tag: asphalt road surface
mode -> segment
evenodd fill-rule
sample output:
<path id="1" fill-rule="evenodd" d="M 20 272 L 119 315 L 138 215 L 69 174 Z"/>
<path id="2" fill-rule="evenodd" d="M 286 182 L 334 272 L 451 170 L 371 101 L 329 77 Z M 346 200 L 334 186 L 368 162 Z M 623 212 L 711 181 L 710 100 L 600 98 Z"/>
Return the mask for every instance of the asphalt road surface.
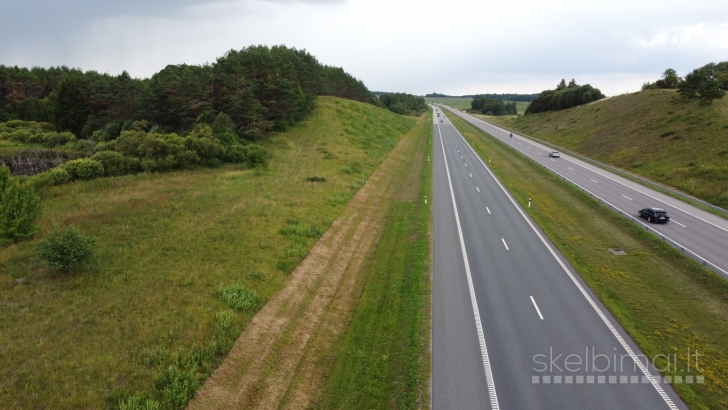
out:
<path id="1" fill-rule="evenodd" d="M 434 245 L 433 264 L 433 358 L 432 401 L 435 409 L 685 409 L 685 405 L 628 336 L 544 235 L 510 196 L 442 113 L 434 122 L 433 156 L 434 190 L 433 207 Z"/>
<path id="2" fill-rule="evenodd" d="M 567 178 L 579 186 L 587 190 L 621 210 L 636 217 L 639 210 L 648 207 L 658 207 L 666 210 L 671 219 L 667 224 L 651 224 L 641 218 L 642 224 L 646 225 L 719 268 L 727 279 L 728 276 L 728 220 L 629 180 L 562 153 L 560 158 L 550 158 L 547 153 L 552 149 L 517 135 L 509 138 L 509 131 L 468 115 L 452 110 L 457 115 L 532 158 L 544 166 Z"/>

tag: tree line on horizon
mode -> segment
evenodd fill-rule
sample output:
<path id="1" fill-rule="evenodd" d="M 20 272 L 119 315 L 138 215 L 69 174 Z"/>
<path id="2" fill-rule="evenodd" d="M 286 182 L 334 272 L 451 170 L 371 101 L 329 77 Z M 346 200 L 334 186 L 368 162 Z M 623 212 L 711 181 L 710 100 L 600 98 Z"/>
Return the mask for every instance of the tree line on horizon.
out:
<path id="1" fill-rule="evenodd" d="M 381 105 L 364 84 L 340 68 L 324 65 L 308 52 L 282 46 L 253 46 L 228 52 L 211 64 L 197 65 L 169 65 L 147 79 L 132 78 L 126 71 L 116 76 L 62 66 L 47 68 L 34 67 L 30 69 L 0 65 L 0 123 L 14 119 L 53 123 L 59 132 L 68 130 L 80 138 L 90 138 L 96 131 L 121 129 L 135 121 L 146 121 L 160 132 L 188 132 L 201 116 L 213 117 L 221 112 L 229 116 L 239 137 L 256 141 L 271 132 L 282 131 L 303 118 L 314 108 L 315 96 L 328 95 Z"/>
<path id="2" fill-rule="evenodd" d="M 494 93 L 477 94 L 457 96 L 453 96 L 437 93 L 429 93 L 424 97 L 441 98 L 489 98 L 498 100 L 506 102 L 530 102 L 537 98 L 539 94 L 520 94 L 504 93 L 500 94 Z"/>
<path id="3" fill-rule="evenodd" d="M 599 89 L 595 88 L 588 84 L 578 86 L 573 78 L 567 85 L 563 78 L 554 90 L 545 90 L 535 99 L 528 105 L 525 114 L 529 114 L 547 111 L 564 109 L 596 101 L 605 97 Z"/>
<path id="4" fill-rule="evenodd" d="M 505 102 L 497 99 L 486 97 L 480 97 L 472 100 L 471 105 L 472 111 L 476 111 L 486 115 L 502 116 L 503 115 L 517 115 L 516 102 Z"/>
<path id="5" fill-rule="evenodd" d="M 392 112 L 403 115 L 418 115 L 429 109 L 425 101 L 424 97 L 417 96 L 405 93 L 387 93 L 379 95 L 379 99 L 383 105 L 385 107 Z"/>
<path id="6" fill-rule="evenodd" d="M 648 82 L 643 84 L 642 91 L 653 89 L 678 89 L 678 91 L 686 100 L 697 99 L 702 103 L 708 105 L 712 105 L 713 100 L 723 98 L 728 90 L 728 62 L 721 62 L 717 64 L 711 63 L 693 70 L 683 78 L 677 75 L 675 69 L 669 68 L 663 72 L 662 77 L 653 83 Z"/>

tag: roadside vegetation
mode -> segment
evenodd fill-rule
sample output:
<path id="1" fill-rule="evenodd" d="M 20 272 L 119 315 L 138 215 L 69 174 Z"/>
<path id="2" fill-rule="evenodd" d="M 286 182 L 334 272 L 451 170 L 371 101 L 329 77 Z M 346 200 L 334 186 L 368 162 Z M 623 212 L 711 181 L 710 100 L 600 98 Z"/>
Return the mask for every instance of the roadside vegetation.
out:
<path id="1" fill-rule="evenodd" d="M 728 129 L 728 99 L 715 100 L 712 105 L 702 104 L 698 101 L 685 101 L 676 90 L 664 89 L 650 89 L 640 92 L 612 97 L 594 103 L 565 110 L 508 118 L 488 117 L 489 121 L 614 166 L 671 187 L 721 207 L 728 208 L 728 140 L 724 137 Z"/>
<path id="2" fill-rule="evenodd" d="M 320 399 L 314 408 L 327 409 L 370 409 L 391 408 L 406 409 L 427 408 L 429 400 L 430 350 L 430 314 L 431 274 L 430 270 L 431 226 L 431 184 L 432 120 L 429 114 L 426 121 L 420 121 L 415 130 L 416 150 L 407 174 L 391 176 L 397 179 L 399 193 L 388 211 L 384 232 L 362 274 L 366 284 L 351 322 L 335 355 L 336 359 Z"/>
<path id="3" fill-rule="evenodd" d="M 728 336 L 728 282 L 709 271 L 633 223 L 628 221 L 525 157 L 456 116 L 448 116 L 468 141 L 474 141 L 474 147 L 526 211 L 538 224 L 649 358 L 668 355 L 677 362 L 669 365 L 663 356 L 654 362 L 664 375 L 679 376 L 704 376 L 704 384 L 673 384 L 674 388 L 691 409 L 728 409 L 728 345 L 724 342 Z M 701 353 L 699 371 L 693 365 L 687 373 L 687 348 Z M 621 248 L 627 255 L 618 256 L 611 253 L 608 248 Z M 529 197 L 532 207 L 526 207 Z"/>
<path id="4" fill-rule="evenodd" d="M 230 349 L 239 334 L 278 289 L 401 137 L 411 129 L 416 121 L 367 104 L 331 97 L 319 97 L 309 118 L 257 143 L 271 154 L 266 167 L 250 167 L 244 164 L 224 164 L 213 168 L 179 169 L 164 173 L 141 173 L 77 180 L 58 186 L 44 186 L 38 190 L 44 204 L 38 234 L 32 239 L 0 248 L 0 368 L 0 402 L 11 408 L 182 408 Z M 74 253 L 71 267 L 50 252 L 37 253 L 37 244 L 57 227 L 75 226 L 82 241 L 94 251 Z"/>

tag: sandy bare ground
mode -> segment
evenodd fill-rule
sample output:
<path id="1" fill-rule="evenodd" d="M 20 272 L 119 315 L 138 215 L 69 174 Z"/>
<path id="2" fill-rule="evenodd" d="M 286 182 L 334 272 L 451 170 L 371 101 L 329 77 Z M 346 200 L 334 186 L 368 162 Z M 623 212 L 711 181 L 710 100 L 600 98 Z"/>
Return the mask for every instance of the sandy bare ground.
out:
<path id="1" fill-rule="evenodd" d="M 236 342 L 228 356 L 207 381 L 190 404 L 188 409 L 299 409 L 308 407 L 315 399 L 335 358 L 331 348 L 342 336 L 355 309 L 365 281 L 359 274 L 382 234 L 388 208 L 394 199 L 401 195 L 412 166 L 417 165 L 415 139 L 411 131 L 389 154 L 303 261 L 292 273 L 283 287 L 255 317 Z"/>

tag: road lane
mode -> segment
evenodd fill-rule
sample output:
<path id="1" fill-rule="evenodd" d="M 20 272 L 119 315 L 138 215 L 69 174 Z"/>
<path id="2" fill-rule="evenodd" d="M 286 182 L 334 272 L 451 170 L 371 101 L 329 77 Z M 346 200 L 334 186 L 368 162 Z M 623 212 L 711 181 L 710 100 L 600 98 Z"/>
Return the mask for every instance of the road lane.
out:
<path id="1" fill-rule="evenodd" d="M 538 162 L 542 165 L 563 176 L 624 212 L 636 217 L 639 209 L 652 206 L 661 207 L 667 210 L 672 220 L 666 224 L 648 224 L 645 220 L 640 220 L 642 224 L 647 226 L 715 265 L 722 270 L 722 274 L 728 278 L 728 246 L 728 220 L 724 219 L 691 205 L 562 153 L 561 158 L 554 160 L 546 155 L 550 148 L 516 135 L 509 137 L 510 131 L 457 111 L 450 111 L 480 128 Z M 673 224 L 674 220 L 680 223 Z"/>
<path id="2" fill-rule="evenodd" d="M 547 246 L 475 154 L 447 120 L 434 125 L 434 190 L 433 353 L 433 408 L 493 408 L 492 398 L 488 391 L 472 308 L 466 321 L 458 315 L 468 315 L 467 302 L 470 297 L 463 265 L 456 224 L 454 202 L 458 212 L 480 318 L 500 408 L 555 408 L 563 409 L 616 408 L 685 408 L 669 387 L 651 384 L 640 369 L 636 368 L 628 351 L 640 351 L 575 274 L 565 272 L 569 267 L 555 257 Z M 563 362 L 554 366 L 539 363 L 542 358 L 576 356 L 589 360 L 588 353 L 625 356 L 619 369 L 591 369 L 585 365 L 565 370 Z M 636 383 L 619 383 L 621 376 Z M 659 374 L 652 369 L 646 371 L 648 376 Z M 480 371 L 473 369 L 474 362 L 480 365 Z"/>

